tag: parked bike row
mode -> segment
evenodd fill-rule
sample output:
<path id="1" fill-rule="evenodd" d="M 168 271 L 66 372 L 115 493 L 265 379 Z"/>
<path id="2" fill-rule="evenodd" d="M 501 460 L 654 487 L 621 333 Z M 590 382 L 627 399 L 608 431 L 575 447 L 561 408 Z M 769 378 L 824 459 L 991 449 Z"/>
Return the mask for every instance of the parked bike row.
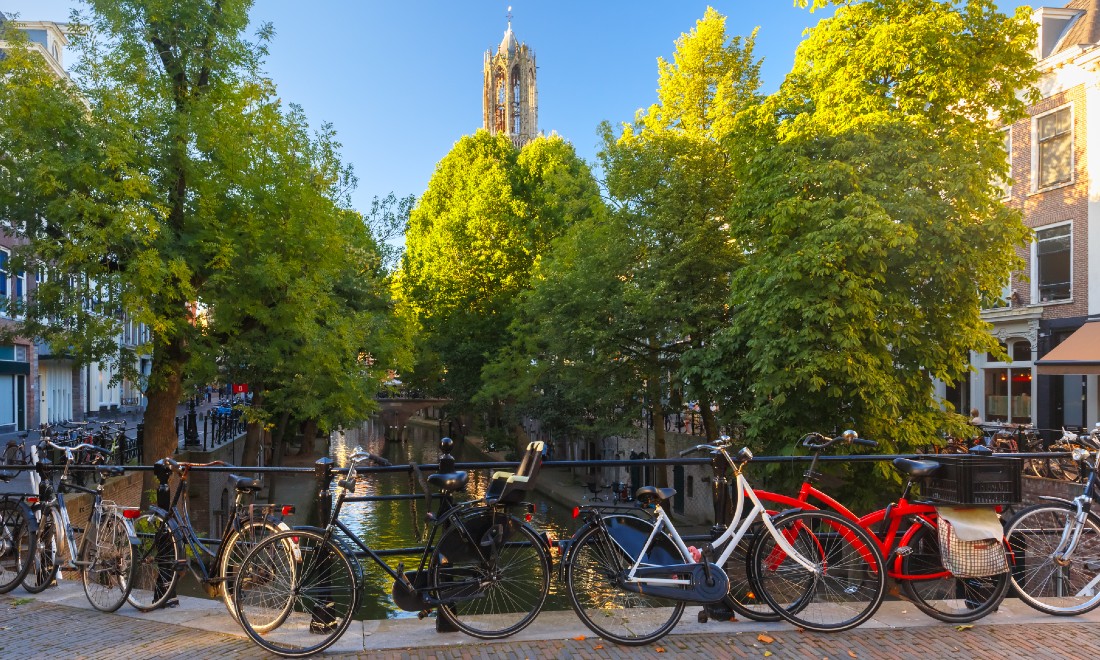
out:
<path id="1" fill-rule="evenodd" d="M 951 453 L 966 454 L 973 446 L 987 446 L 996 453 L 1047 453 L 1062 452 L 1062 457 L 1029 457 L 1024 459 L 1024 472 L 1031 476 L 1076 482 L 1082 482 L 1087 476 L 1069 456 L 1076 447 L 1100 447 L 1100 423 L 1087 434 L 1067 429 L 1037 429 L 1028 424 L 984 424 L 978 426 L 980 433 L 976 438 L 948 437 L 942 446 L 933 446 L 928 453 Z"/>
<path id="2" fill-rule="evenodd" d="M 287 526 L 290 507 L 250 504 L 261 483 L 245 477 L 231 477 L 237 496 L 218 541 L 200 538 L 191 525 L 187 495 L 190 470 L 210 466 L 162 459 L 152 467 L 160 483 L 156 505 L 143 512 L 102 500 L 104 482 L 124 468 L 103 465 L 107 451 L 86 442 L 71 448 L 46 440 L 40 448 L 62 452 L 64 465 L 56 465 L 39 453 L 31 458 L 41 480 L 37 493 L 0 499 L 0 594 L 20 586 L 32 592 L 48 588 L 60 571 L 79 575 L 92 606 L 112 612 L 127 602 L 144 612 L 170 604 L 183 571 L 190 570 L 212 596 L 219 596 L 253 642 L 283 657 L 304 657 L 331 647 L 352 623 L 364 585 L 363 560 L 374 564 L 393 580 L 391 599 L 402 610 L 440 617 L 467 634 L 486 640 L 509 636 L 527 627 L 542 609 L 556 571 L 580 620 L 602 638 L 623 645 L 647 645 L 674 629 L 688 605 L 703 605 L 700 621 L 727 610 L 761 621 L 785 620 L 809 631 L 837 632 L 856 627 L 873 617 L 894 582 L 900 595 L 934 618 L 953 623 L 970 622 L 996 610 L 1011 588 L 1030 606 L 1053 615 L 1081 614 L 1100 606 L 1100 519 L 1090 508 L 1100 497 L 1100 451 L 1087 443 L 1068 456 L 1086 477 L 1082 494 L 1071 501 L 1048 498 L 1001 520 L 1002 507 L 1021 502 L 1021 460 L 988 452 L 895 459 L 892 464 L 906 482 L 896 502 L 860 517 L 818 487 L 817 459 L 835 447 L 878 444 L 849 431 L 835 438 L 809 433 L 800 443 L 813 457 L 797 495 L 754 489 L 745 476 L 754 455 L 725 438 L 683 452 L 708 454 L 719 488 L 729 488 L 734 510 L 715 513 L 731 523 L 700 548 L 688 545 L 664 507 L 675 490 L 642 485 L 626 503 L 585 504 L 574 511 L 580 525 L 571 538 L 557 543 L 531 523 L 534 506 L 528 502 L 542 466 L 543 443 L 531 442 L 516 471 L 497 471 L 484 498 L 461 500 L 470 476 L 455 466 L 450 439 L 443 438 L 438 469 L 424 480 L 439 506 L 428 514 L 428 537 L 415 566 L 391 565 L 340 519 L 345 504 L 370 498 L 355 495 L 361 467 L 389 465 L 384 459 L 356 448 L 346 473 L 324 470 L 319 527 Z M 81 528 L 69 520 L 63 496 L 73 491 L 94 497 L 90 520 Z M 70 474 L 83 452 L 93 457 L 96 487 L 78 486 Z"/>

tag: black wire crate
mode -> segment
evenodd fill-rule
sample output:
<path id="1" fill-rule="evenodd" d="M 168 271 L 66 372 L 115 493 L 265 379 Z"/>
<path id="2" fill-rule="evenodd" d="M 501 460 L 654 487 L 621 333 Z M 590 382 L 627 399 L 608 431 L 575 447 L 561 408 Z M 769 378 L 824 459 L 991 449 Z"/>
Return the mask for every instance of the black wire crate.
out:
<path id="1" fill-rule="evenodd" d="M 1008 457 L 963 454 L 959 455 L 938 455 L 934 460 L 942 466 L 931 476 L 923 478 L 920 492 L 924 498 L 938 503 L 964 505 L 1002 505 L 1022 503 L 1022 460 Z"/>

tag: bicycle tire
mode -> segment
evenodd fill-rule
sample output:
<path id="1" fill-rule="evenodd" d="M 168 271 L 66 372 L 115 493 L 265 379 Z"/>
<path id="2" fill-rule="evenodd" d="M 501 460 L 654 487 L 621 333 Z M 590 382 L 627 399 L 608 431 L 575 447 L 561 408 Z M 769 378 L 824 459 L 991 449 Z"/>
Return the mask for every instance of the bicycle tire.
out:
<path id="1" fill-rule="evenodd" d="M 1079 541 L 1068 563 L 1056 561 L 1053 556 L 1066 526 L 1074 524 L 1077 508 L 1068 503 L 1044 502 L 1020 510 L 1006 525 L 1006 540 L 1012 552 L 1011 582 L 1021 600 L 1036 610 L 1052 615 L 1065 616 L 1079 615 L 1093 610 L 1100 606 L 1100 517 L 1090 512 L 1084 523 Z"/>
<path id="2" fill-rule="evenodd" d="M 164 516 L 158 513 L 149 512 L 138 518 L 134 524 L 138 542 L 135 552 L 135 572 L 132 588 L 126 599 L 136 609 L 145 613 L 162 607 L 173 595 L 181 576 L 180 562 L 185 557 L 180 539 Z"/>
<path id="3" fill-rule="evenodd" d="M 772 534 L 765 534 L 755 542 L 751 559 L 753 575 L 765 601 L 786 620 L 805 629 L 817 632 L 836 632 L 853 628 L 871 618 L 881 605 L 885 592 L 885 565 L 877 543 L 866 530 L 835 513 L 821 510 L 794 510 L 773 518 L 776 529 L 802 556 L 814 564 L 814 571 L 808 570 L 783 551 Z"/>
<path id="4" fill-rule="evenodd" d="M 8 593 L 22 582 L 30 568 L 33 557 L 32 546 L 33 542 L 30 522 L 27 518 L 26 509 L 16 502 L 5 500 L 0 502 L 0 593 Z"/>
<path id="5" fill-rule="evenodd" d="M 921 524 L 905 542 L 910 552 L 902 558 L 900 585 L 902 592 L 922 611 L 932 617 L 948 623 L 965 623 L 981 618 L 998 607 L 1008 591 L 1011 579 L 1008 572 L 984 578 L 958 578 L 948 573 L 942 563 L 937 530 Z M 919 579 L 920 575 L 945 574 L 944 576 L 932 579 Z"/>
<path id="6" fill-rule="evenodd" d="M 636 559 L 602 527 L 590 522 L 575 538 L 565 576 L 571 605 L 582 622 L 592 631 L 604 639 L 625 646 L 639 646 L 653 643 L 668 634 L 680 620 L 686 606 L 685 602 L 656 597 L 621 588 L 623 574 Z M 650 522 L 638 519 L 639 523 L 653 527 Z M 691 561 L 686 557 L 680 557 L 682 564 Z"/>
<path id="7" fill-rule="evenodd" d="M 227 536 L 224 549 L 220 552 L 217 576 L 221 579 L 220 586 L 221 598 L 229 613 L 236 620 L 240 620 L 233 601 L 232 587 L 235 580 L 237 569 L 249 552 L 261 541 L 269 536 L 290 529 L 272 518 L 258 516 L 254 519 L 246 518 L 240 521 L 235 529 Z M 267 632 L 260 626 L 255 626 L 258 632 Z M 277 627 L 281 622 L 273 622 L 273 627 Z"/>
<path id="8" fill-rule="evenodd" d="M 85 593 L 90 603 L 98 610 L 105 612 L 114 612 L 125 603 L 133 585 L 135 544 L 131 542 L 125 521 L 121 514 L 104 511 L 98 527 L 91 538 L 85 537 L 81 554 L 81 574 Z"/>
<path id="9" fill-rule="evenodd" d="M 750 531 L 740 541 L 723 567 L 730 581 L 730 594 L 721 602 L 739 615 L 752 620 L 763 622 L 774 622 L 784 620 L 760 595 L 755 585 L 751 569 L 750 560 L 753 542 L 764 532 L 763 523 L 756 522 L 750 527 Z"/>
<path id="10" fill-rule="evenodd" d="M 497 639 L 512 635 L 528 626 L 542 609 L 549 591 L 551 564 L 544 542 L 531 528 L 511 516 L 486 513 L 472 521 L 462 520 L 463 529 L 455 525 L 444 532 L 432 553 L 429 565 L 431 593 L 443 606 L 438 608 L 439 615 L 467 634 L 482 639 Z M 499 527 L 502 536 L 480 543 Z M 473 542 L 469 541 L 468 532 L 475 532 Z"/>
<path id="11" fill-rule="evenodd" d="M 28 593 L 36 594 L 43 591 L 55 582 L 58 567 L 57 544 L 53 517 L 50 509 L 45 509 L 34 542 L 33 554 L 29 569 L 21 582 L 23 587 Z"/>
<path id="12" fill-rule="evenodd" d="M 303 657 L 317 653 L 334 644 L 347 629 L 358 606 L 360 586 L 352 561 L 325 532 L 292 529 L 267 537 L 251 550 L 239 567 L 233 589 L 234 602 L 242 628 L 255 643 L 269 652 L 285 657 Z"/>

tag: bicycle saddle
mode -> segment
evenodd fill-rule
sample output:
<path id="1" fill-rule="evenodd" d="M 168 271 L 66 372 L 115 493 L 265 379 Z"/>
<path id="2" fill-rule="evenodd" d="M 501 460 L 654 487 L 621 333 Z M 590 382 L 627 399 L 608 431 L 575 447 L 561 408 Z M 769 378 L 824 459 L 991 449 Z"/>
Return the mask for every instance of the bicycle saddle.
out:
<path id="1" fill-rule="evenodd" d="M 258 491 L 262 488 L 262 484 L 258 480 L 231 474 L 229 476 L 229 480 L 233 485 L 236 491 L 242 493 L 253 493 Z"/>
<path id="2" fill-rule="evenodd" d="M 450 473 L 435 473 L 428 476 L 427 479 L 428 483 L 444 491 L 453 492 L 464 490 L 468 481 L 468 473 L 465 471 L 457 471 Z"/>
<path id="3" fill-rule="evenodd" d="M 664 501 L 669 499 L 676 494 L 676 490 L 672 488 L 660 488 L 653 486 L 642 486 L 635 492 L 635 499 L 643 504 L 649 504 L 655 502 Z"/>
<path id="4" fill-rule="evenodd" d="M 940 468 L 941 464 L 933 461 L 918 460 L 903 458 L 896 458 L 893 462 L 894 467 L 901 473 L 914 477 L 923 477 L 932 475 Z"/>

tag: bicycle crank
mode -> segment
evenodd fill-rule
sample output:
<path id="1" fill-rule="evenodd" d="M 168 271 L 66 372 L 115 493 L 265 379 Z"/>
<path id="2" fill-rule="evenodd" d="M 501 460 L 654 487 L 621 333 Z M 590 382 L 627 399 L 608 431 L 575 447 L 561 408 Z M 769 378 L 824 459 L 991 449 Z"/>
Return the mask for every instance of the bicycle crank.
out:
<path id="1" fill-rule="evenodd" d="M 729 579 L 722 568 L 712 563 L 708 565 L 697 563 L 660 566 L 641 568 L 636 571 L 633 580 L 627 580 L 624 575 L 619 585 L 624 590 L 646 595 L 694 603 L 715 603 L 721 601 L 729 593 Z M 686 584 L 672 584 L 650 583 L 645 580 L 674 579 L 687 582 Z"/>

